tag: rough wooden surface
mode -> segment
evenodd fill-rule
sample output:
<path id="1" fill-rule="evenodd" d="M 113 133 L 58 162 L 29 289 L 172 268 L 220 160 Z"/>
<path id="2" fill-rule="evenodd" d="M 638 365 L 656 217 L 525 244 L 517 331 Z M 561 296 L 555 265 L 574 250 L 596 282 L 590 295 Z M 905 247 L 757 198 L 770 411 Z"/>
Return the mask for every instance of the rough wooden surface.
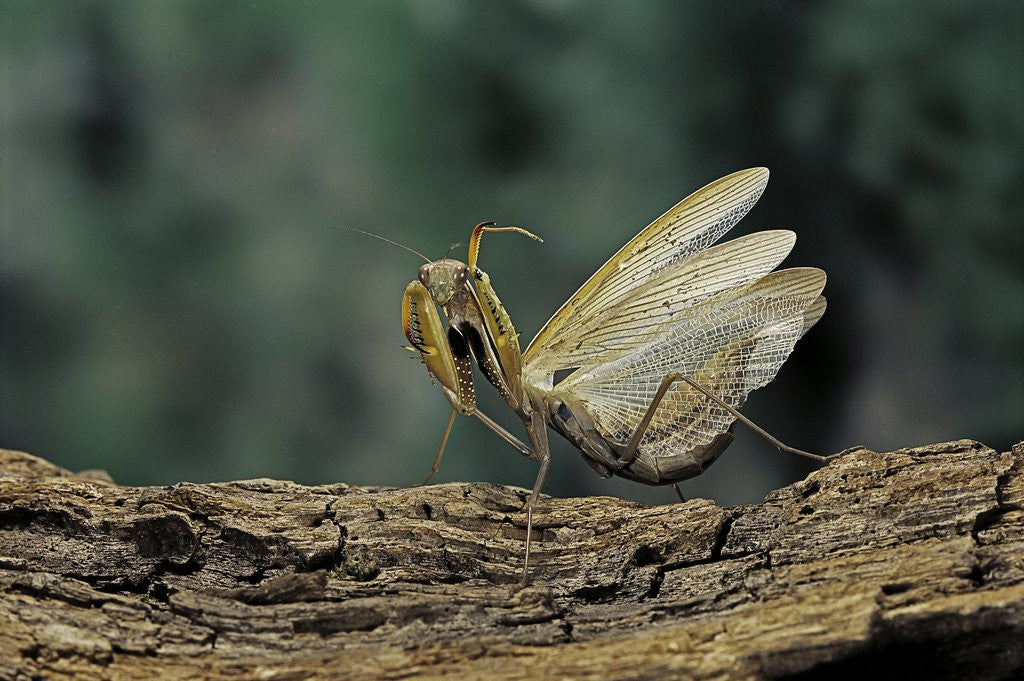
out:
<path id="1" fill-rule="evenodd" d="M 119 487 L 98 473 L 75 475 L 27 454 L 0 450 L 0 679 L 83 678 L 400 679 L 411 678 L 709 678 L 1011 678 L 1024 668 L 1024 445 L 1002 454 L 975 442 L 961 441 L 881 454 L 859 449 L 795 484 L 774 492 L 760 505 L 723 508 L 703 499 L 653 508 L 605 497 L 542 500 L 536 521 L 534 585 L 514 590 L 524 535 L 523 490 L 480 484 L 451 484 L 391 491 L 336 485 L 311 487 L 270 480 L 144 488 Z"/>

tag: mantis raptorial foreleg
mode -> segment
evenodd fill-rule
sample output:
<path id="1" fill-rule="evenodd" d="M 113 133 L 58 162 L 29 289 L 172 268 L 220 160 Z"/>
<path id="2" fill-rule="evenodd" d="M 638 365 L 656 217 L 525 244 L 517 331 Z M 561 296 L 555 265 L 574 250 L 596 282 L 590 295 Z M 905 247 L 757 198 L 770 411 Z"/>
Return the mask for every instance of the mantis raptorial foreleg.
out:
<path id="1" fill-rule="evenodd" d="M 413 350 L 418 352 L 429 373 L 441 383 L 453 407 L 463 414 L 470 414 L 475 410 L 476 398 L 470 353 L 464 337 L 460 331 L 449 326 L 446 332 L 429 291 L 420 281 L 414 281 L 407 286 L 403 298 L 403 327 Z"/>
<path id="2" fill-rule="evenodd" d="M 686 383 L 704 395 L 754 432 L 771 443 L 779 450 L 823 462 L 831 459 L 838 455 L 823 455 L 815 454 L 789 446 L 779 440 L 699 383 L 688 376 L 674 371 L 668 373 L 662 380 L 655 395 L 622 453 L 621 460 L 625 466 L 633 460 L 642 438 L 646 432 L 657 408 L 672 384 L 681 381 Z"/>

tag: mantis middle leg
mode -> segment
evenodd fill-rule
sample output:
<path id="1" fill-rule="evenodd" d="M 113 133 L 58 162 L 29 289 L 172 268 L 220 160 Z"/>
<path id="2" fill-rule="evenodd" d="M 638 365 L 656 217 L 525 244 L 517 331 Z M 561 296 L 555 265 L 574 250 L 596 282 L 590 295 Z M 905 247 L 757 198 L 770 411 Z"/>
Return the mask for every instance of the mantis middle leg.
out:
<path id="1" fill-rule="evenodd" d="M 523 573 L 520 585 L 524 586 L 528 583 L 529 569 L 529 562 L 532 536 L 533 510 L 550 467 L 551 457 L 546 422 L 541 411 L 535 411 L 531 414 L 528 426 L 528 434 L 533 448 L 535 460 L 539 461 L 540 465 L 535 483 L 531 493 L 526 503 L 527 521 Z"/>
<path id="2" fill-rule="evenodd" d="M 499 424 L 478 409 L 473 414 L 483 423 L 503 440 L 512 446 L 518 452 L 531 460 L 535 459 L 534 452 L 524 443 L 509 432 Z M 440 463 L 447 444 L 454 421 L 458 411 L 455 407 L 451 409 L 444 432 L 430 472 L 421 485 L 429 484 L 439 469 Z"/>

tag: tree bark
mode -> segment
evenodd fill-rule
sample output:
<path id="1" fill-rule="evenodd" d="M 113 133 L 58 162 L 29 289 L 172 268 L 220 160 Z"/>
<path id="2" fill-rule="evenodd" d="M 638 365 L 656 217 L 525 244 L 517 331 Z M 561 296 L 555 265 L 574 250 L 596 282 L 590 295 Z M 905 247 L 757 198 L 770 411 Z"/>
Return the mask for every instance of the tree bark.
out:
<path id="1" fill-rule="evenodd" d="M 723 508 L 703 499 L 652 507 L 605 497 L 541 500 L 535 519 L 532 585 L 517 589 L 525 529 L 524 490 L 485 484 L 449 484 L 407 489 L 362 488 L 341 484 L 310 487 L 269 479 L 142 488 L 118 486 L 100 473 L 73 474 L 29 454 L 0 450 L 0 679 L 80 678 L 345 679 L 468 678 L 797 679 L 812 678 L 1011 678 L 1024 668 L 1024 442 L 1005 454 L 968 440 L 885 453 L 849 452 L 797 483 L 771 493 L 762 504 Z"/>

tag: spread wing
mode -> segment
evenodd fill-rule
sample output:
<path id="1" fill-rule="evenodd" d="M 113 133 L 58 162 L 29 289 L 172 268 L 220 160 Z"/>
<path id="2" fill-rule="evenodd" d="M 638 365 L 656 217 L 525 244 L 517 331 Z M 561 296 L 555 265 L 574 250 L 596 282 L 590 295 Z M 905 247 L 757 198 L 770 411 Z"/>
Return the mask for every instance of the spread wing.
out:
<path id="1" fill-rule="evenodd" d="M 573 373 L 554 389 L 585 404 L 605 437 L 624 445 L 628 441 L 667 372 L 678 371 L 693 378 L 731 406 L 741 407 L 748 393 L 772 380 L 800 337 L 824 314 L 825 299 L 819 295 L 825 284 L 825 272 L 814 268 L 796 268 L 773 272 L 753 282 L 721 292 L 692 307 L 683 318 L 663 323 L 643 347 L 614 359 Z M 664 397 L 641 442 L 638 454 L 656 460 L 706 444 L 726 429 L 735 417 L 681 381 L 675 384 Z"/>
<path id="2" fill-rule="evenodd" d="M 767 168 L 752 168 L 721 178 L 688 196 L 629 241 L 563 304 L 535 337 L 524 354 L 524 377 L 531 383 L 550 387 L 552 372 L 606 360 L 610 351 L 619 355 L 629 350 L 622 343 L 639 344 L 655 327 L 704 298 L 757 277 L 775 268 L 792 246 L 792 233 L 779 231 L 763 233 L 731 242 L 733 249 L 705 250 L 741 219 L 761 195 L 769 178 Z"/>
<path id="3" fill-rule="evenodd" d="M 739 409 L 750 392 L 771 382 L 799 339 L 823 315 L 825 275 L 820 269 L 800 268 L 773 271 L 791 250 L 796 236 L 785 229 L 760 232 L 711 246 L 755 204 L 768 180 L 768 170 L 757 168 L 734 173 L 695 192 L 648 226 L 614 255 L 554 314 L 524 353 L 523 371 L 525 382 L 574 404 L 583 404 L 603 436 L 619 445 L 628 442 L 667 373 L 674 370 L 692 378 L 728 404 Z M 681 381 L 667 391 L 641 441 L 636 456 L 657 469 L 681 453 L 712 442 L 734 419 L 733 415 Z M 554 386 L 553 374 L 562 368 L 574 372 Z"/>
<path id="4" fill-rule="evenodd" d="M 577 323 L 576 327 L 584 330 L 582 335 L 551 339 L 547 354 L 539 356 L 529 370 L 550 371 L 576 366 L 583 370 L 600 363 L 606 363 L 646 345 L 667 324 L 685 317 L 692 308 L 707 299 L 761 277 L 776 268 L 790 251 L 796 236 L 786 229 L 756 233 L 712 247 L 656 272 L 648 281 L 634 288 L 610 308 L 599 311 L 585 323 Z"/>

